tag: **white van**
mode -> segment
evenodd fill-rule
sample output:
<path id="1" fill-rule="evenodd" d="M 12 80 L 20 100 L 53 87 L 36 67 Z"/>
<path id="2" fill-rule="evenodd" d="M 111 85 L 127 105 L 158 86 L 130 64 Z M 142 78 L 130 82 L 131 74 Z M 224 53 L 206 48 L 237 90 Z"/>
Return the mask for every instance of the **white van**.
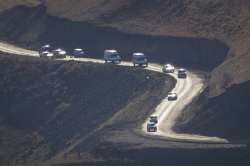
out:
<path id="1" fill-rule="evenodd" d="M 139 66 L 146 66 L 147 68 L 148 64 L 148 61 L 144 53 L 133 53 L 132 57 L 132 61 L 134 66 L 138 65 Z"/>
<path id="2" fill-rule="evenodd" d="M 85 51 L 84 53 L 83 49 L 79 48 L 75 48 L 73 51 L 73 56 L 75 57 L 79 57 L 80 58 L 85 56 Z"/>
<path id="3" fill-rule="evenodd" d="M 116 63 L 120 63 L 121 61 L 121 57 L 117 51 L 118 50 L 105 50 L 104 53 L 104 59 L 106 63 L 109 62 Z"/>

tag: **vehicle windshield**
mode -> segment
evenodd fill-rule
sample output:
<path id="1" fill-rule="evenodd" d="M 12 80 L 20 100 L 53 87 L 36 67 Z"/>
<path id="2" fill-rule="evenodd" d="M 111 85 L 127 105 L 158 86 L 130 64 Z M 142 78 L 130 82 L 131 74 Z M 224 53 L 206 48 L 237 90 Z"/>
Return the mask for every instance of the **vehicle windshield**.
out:
<path id="1" fill-rule="evenodd" d="M 154 119 L 153 120 L 158 118 L 155 116 L 151 116 L 150 119 Z"/>
<path id="2" fill-rule="evenodd" d="M 155 123 L 149 123 L 146 125 L 151 126 L 155 126 Z"/>
<path id="3" fill-rule="evenodd" d="M 182 73 L 186 73 L 186 71 L 184 70 L 180 70 L 177 72 Z"/>
<path id="4" fill-rule="evenodd" d="M 78 52 L 82 52 L 84 50 L 80 49 L 76 49 L 73 51 Z"/>
<path id="5" fill-rule="evenodd" d="M 145 57 L 143 56 L 139 57 L 135 57 L 134 59 L 136 59 L 138 61 L 144 61 L 145 59 Z"/>
<path id="6" fill-rule="evenodd" d="M 111 54 L 111 58 L 115 58 L 119 56 L 119 54 Z"/>
<path id="7" fill-rule="evenodd" d="M 170 64 L 165 65 L 166 68 L 170 68 L 174 67 Z"/>

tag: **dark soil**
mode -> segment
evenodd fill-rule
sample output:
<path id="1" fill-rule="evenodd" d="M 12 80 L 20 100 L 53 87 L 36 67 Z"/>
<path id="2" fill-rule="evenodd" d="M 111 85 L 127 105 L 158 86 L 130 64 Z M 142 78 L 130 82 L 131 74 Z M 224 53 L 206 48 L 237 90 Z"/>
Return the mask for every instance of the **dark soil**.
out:
<path id="1" fill-rule="evenodd" d="M 115 165 L 124 166 L 161 166 L 163 165 L 180 166 L 184 165 L 189 166 L 209 166 L 213 165 L 230 166 L 240 165 L 241 166 L 248 166 L 250 162 L 249 155 L 250 157 L 250 151 L 248 148 L 234 149 L 205 149 L 207 150 L 201 149 L 172 149 L 156 148 L 123 150 L 114 149 L 110 151 L 106 146 L 106 148 L 96 153 L 96 157 L 103 160 L 98 162 L 86 162 L 67 164 L 62 164 L 59 166 L 86 166 L 84 165 L 93 166 L 117 166 Z"/>
<path id="2" fill-rule="evenodd" d="M 0 109 L 1 138 L 0 143 L 0 158 L 4 161 L 18 157 L 27 161 L 49 158 L 62 149 L 74 142 L 74 138 L 86 135 L 110 118 L 134 99 L 149 90 L 154 94 L 155 90 L 164 85 L 165 80 L 165 76 L 140 69 L 131 69 L 127 67 L 120 67 L 113 65 L 101 65 L 89 63 L 68 62 L 40 60 L 36 58 L 22 57 L 1 54 L 0 59 Z M 148 75 L 151 79 L 145 79 Z"/>

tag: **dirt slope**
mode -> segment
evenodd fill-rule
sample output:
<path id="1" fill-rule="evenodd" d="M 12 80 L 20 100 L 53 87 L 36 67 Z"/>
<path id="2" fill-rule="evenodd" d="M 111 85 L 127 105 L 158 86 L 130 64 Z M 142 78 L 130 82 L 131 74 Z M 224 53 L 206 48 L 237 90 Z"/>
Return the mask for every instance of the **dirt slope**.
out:
<path id="1" fill-rule="evenodd" d="M 164 84 L 165 79 L 162 75 L 148 72 L 138 69 L 129 69 L 126 67 L 119 67 L 108 65 L 85 64 L 76 62 L 56 62 L 42 61 L 38 59 L 10 56 L 0 55 L 0 74 L 1 78 L 0 85 L 0 105 L 1 109 L 0 114 L 0 133 L 1 137 L 0 144 L 0 165 L 6 164 L 10 161 L 29 163 L 39 160 L 48 159 L 53 156 L 72 143 L 80 136 L 83 136 L 94 130 L 117 113 L 133 100 L 143 95 L 149 96 L 149 93 L 145 94 L 150 88 L 151 95 L 161 96 L 161 90 L 157 89 Z M 150 104 L 155 106 L 159 102 L 157 96 Z M 147 116 L 147 110 L 139 116 Z M 148 75 L 151 79 L 145 79 Z"/>
<path id="2" fill-rule="evenodd" d="M 205 97 L 206 93 L 204 93 L 200 99 L 189 106 L 184 110 L 182 115 L 179 119 L 182 123 L 181 125 L 177 126 L 177 130 L 181 130 L 181 132 L 196 133 L 213 136 L 218 136 L 226 138 L 231 141 L 235 142 L 240 141 L 245 141 L 249 140 L 250 136 L 249 132 L 250 122 L 249 114 L 250 106 L 249 100 L 250 96 L 249 94 L 250 88 L 250 83 L 249 81 L 239 86 L 240 85 L 236 85 L 229 89 L 222 95 L 209 99 Z"/>

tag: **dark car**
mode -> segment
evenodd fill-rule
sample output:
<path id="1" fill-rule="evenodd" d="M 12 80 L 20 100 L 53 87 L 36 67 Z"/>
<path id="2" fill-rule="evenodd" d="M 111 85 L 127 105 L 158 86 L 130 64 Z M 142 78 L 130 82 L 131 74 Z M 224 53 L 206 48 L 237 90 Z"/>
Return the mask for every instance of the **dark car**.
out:
<path id="1" fill-rule="evenodd" d="M 140 66 L 144 66 L 147 67 L 148 66 L 148 62 L 147 58 L 144 53 L 133 53 L 132 57 L 132 61 L 135 68 L 136 65 Z"/>
<path id="2" fill-rule="evenodd" d="M 147 125 L 147 132 L 157 132 L 157 128 L 156 123 L 152 122 L 148 122 Z"/>
<path id="3" fill-rule="evenodd" d="M 149 121 L 150 122 L 152 122 L 156 124 L 158 123 L 158 117 L 153 115 L 151 115 Z"/>
<path id="4" fill-rule="evenodd" d="M 178 76 L 178 78 L 186 78 L 187 76 L 187 71 L 185 69 L 181 68 L 182 69 L 179 69 L 177 74 Z"/>

